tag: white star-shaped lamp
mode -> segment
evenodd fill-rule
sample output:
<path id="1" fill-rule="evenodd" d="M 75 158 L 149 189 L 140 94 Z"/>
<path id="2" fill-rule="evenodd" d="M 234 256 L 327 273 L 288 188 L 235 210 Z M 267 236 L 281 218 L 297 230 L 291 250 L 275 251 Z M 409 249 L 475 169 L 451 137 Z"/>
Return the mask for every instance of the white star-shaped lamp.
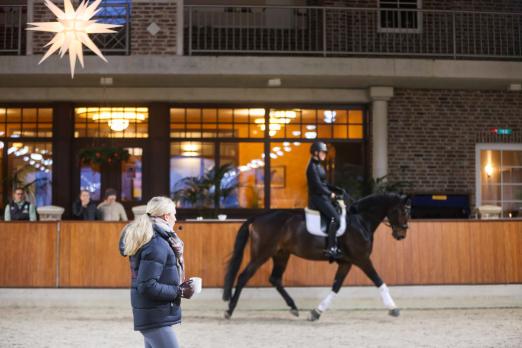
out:
<path id="1" fill-rule="evenodd" d="M 57 22 L 45 22 L 27 23 L 34 26 L 26 30 L 52 32 L 56 33 L 52 40 L 43 47 L 51 46 L 50 47 L 38 64 L 42 62 L 59 49 L 59 53 L 61 58 L 69 51 L 69 57 L 71 76 L 73 79 L 77 57 L 83 69 L 84 65 L 82 44 L 86 46 L 91 50 L 99 57 L 107 63 L 106 59 L 93 41 L 89 38 L 88 34 L 97 33 L 114 33 L 115 31 L 111 29 L 122 25 L 117 25 L 98 23 L 92 19 L 99 11 L 98 7 L 102 0 L 96 0 L 92 4 L 88 5 L 86 0 L 83 0 L 75 11 L 70 0 L 64 0 L 64 12 L 49 0 L 45 0 L 45 4 L 54 14 L 57 18 Z"/>

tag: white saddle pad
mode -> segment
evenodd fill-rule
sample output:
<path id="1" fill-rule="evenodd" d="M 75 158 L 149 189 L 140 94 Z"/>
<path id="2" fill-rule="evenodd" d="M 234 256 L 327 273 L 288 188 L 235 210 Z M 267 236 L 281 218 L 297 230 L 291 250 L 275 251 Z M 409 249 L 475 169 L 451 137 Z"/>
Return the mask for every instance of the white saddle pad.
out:
<path id="1" fill-rule="evenodd" d="M 310 234 L 319 236 L 326 237 L 326 230 L 321 230 L 321 216 L 319 211 L 310 209 L 306 207 L 305 210 L 305 214 L 306 226 L 307 230 Z M 339 203 L 342 208 L 342 212 L 341 217 L 340 226 L 336 234 L 337 238 L 341 236 L 345 233 L 346 227 L 346 207 L 343 201 L 339 201 Z"/>

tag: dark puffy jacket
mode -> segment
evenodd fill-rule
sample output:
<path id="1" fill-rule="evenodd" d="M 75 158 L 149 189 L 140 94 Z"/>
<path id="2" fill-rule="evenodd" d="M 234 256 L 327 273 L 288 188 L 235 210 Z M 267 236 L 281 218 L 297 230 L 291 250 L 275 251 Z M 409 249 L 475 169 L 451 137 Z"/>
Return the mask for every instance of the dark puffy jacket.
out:
<path id="1" fill-rule="evenodd" d="M 169 232 L 165 231 L 158 225 L 154 225 L 154 237 L 134 255 L 130 257 L 130 264 L 132 276 L 131 287 L 131 299 L 134 321 L 134 330 L 139 331 L 173 325 L 181 322 L 180 293 L 180 275 L 175 254 L 167 241 Z M 123 256 L 123 238 L 125 231 L 120 240 L 120 251 Z"/>

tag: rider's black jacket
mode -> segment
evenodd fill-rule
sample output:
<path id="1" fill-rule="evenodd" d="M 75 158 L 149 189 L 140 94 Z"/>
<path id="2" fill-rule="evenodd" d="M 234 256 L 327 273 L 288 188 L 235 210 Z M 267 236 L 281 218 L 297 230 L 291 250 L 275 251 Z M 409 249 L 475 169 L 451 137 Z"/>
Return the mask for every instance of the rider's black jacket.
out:
<path id="1" fill-rule="evenodd" d="M 326 171 L 320 163 L 320 161 L 313 158 L 311 158 L 306 171 L 307 177 L 309 197 L 313 195 L 320 196 L 325 196 L 328 198 L 330 198 L 332 191 L 326 180 Z"/>

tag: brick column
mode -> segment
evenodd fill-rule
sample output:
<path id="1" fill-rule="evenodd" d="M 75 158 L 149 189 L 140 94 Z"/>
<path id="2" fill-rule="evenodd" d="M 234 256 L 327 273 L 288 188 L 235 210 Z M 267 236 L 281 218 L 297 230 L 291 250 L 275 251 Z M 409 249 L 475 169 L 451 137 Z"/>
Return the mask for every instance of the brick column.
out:
<path id="1" fill-rule="evenodd" d="M 382 177 L 388 174 L 388 129 L 387 120 L 388 112 L 387 110 L 388 102 L 393 96 L 393 87 L 369 87 L 369 95 L 372 101 L 372 176 L 376 178 Z"/>

